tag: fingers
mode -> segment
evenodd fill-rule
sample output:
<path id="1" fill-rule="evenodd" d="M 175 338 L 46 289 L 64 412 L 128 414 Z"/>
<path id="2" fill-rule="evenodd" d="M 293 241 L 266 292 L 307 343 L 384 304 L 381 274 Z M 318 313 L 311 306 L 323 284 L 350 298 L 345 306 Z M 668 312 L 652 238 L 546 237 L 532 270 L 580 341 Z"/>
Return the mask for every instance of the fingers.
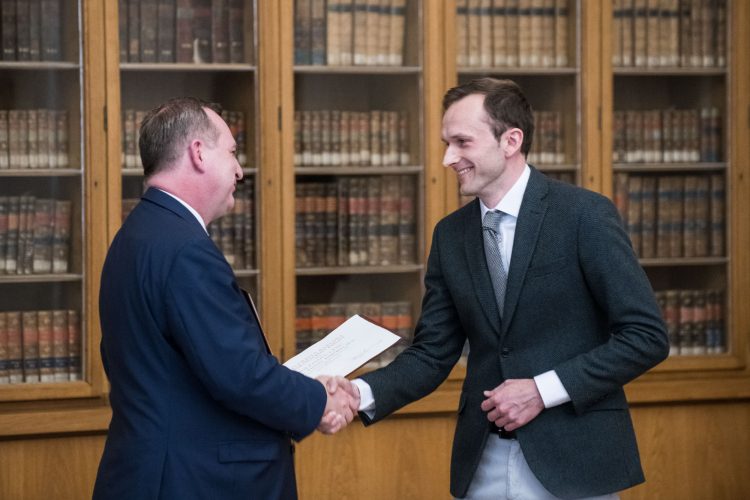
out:
<path id="1" fill-rule="evenodd" d="M 522 379 L 520 380 L 508 380 L 491 391 L 483 391 L 486 399 L 480 404 L 481 408 L 486 414 L 488 421 L 494 422 L 497 426 L 509 431 L 516 430 L 534 419 L 544 408 L 544 404 L 532 379 Z"/>
<path id="2" fill-rule="evenodd" d="M 356 414 L 359 407 L 359 392 L 355 385 L 343 377 L 321 376 L 316 379 L 323 384 L 327 393 L 327 401 L 325 410 L 319 426 L 318 430 L 326 434 L 332 434 L 337 432 L 350 423 Z"/>

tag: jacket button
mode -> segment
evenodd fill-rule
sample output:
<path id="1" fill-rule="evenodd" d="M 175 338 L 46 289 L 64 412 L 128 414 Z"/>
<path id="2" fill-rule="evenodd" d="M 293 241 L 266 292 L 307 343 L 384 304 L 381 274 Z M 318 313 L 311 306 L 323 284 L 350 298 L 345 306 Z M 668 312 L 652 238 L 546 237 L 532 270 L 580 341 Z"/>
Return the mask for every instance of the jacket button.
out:
<path id="1" fill-rule="evenodd" d="M 504 358 L 510 357 L 509 356 L 512 351 L 511 349 L 507 347 L 503 347 L 501 351 L 501 356 Z"/>

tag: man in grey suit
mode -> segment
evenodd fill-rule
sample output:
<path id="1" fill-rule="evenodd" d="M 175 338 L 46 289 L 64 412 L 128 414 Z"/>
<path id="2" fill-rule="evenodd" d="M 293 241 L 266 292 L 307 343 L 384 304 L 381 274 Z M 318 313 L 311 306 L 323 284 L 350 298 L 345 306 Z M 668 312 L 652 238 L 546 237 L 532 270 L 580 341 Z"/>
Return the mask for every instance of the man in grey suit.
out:
<path id="1" fill-rule="evenodd" d="M 470 347 L 467 369 L 459 404 L 451 467 L 451 493 L 458 498 L 614 498 L 618 492 L 644 480 L 623 386 L 668 356 L 667 333 L 648 280 L 639 264 L 615 207 L 606 197 L 550 179 L 526 163 L 534 131 L 532 110 L 519 87 L 513 81 L 482 78 L 449 90 L 445 96 L 442 134 L 446 147 L 444 164 L 456 172 L 462 193 L 477 198 L 443 219 L 435 226 L 425 279 L 425 294 L 413 344 L 388 366 L 354 381 L 360 393 L 360 410 L 366 426 L 378 421 L 407 404 L 430 393 L 442 383 L 460 357 L 466 339 Z"/>

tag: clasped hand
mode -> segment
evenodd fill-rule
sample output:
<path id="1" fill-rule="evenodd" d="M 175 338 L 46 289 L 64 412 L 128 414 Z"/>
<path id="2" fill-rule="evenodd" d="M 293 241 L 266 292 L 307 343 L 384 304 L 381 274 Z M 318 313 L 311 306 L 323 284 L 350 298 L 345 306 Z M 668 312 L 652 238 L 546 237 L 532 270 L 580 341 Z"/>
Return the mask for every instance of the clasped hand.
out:
<path id="1" fill-rule="evenodd" d="M 536 417 L 544 408 L 544 403 L 533 379 L 509 379 L 490 391 L 484 391 L 485 400 L 481 404 L 481 409 L 487 413 L 487 419 L 499 427 L 509 431 L 513 431 L 525 425 Z"/>
<path id="2" fill-rule="evenodd" d="M 316 379 L 323 384 L 327 393 L 327 403 L 320 423 L 317 429 L 324 434 L 333 434 L 342 429 L 352 421 L 359 407 L 360 399 L 359 392 L 355 385 L 343 377 L 321 376 Z"/>

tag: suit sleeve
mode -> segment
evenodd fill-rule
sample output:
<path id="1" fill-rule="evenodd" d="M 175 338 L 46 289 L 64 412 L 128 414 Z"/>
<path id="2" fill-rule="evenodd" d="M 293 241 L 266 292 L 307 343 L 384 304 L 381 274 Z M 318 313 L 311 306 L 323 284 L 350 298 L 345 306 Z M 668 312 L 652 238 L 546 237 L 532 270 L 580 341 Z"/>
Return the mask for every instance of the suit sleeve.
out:
<path id="1" fill-rule="evenodd" d="M 403 351 L 390 365 L 360 377 L 372 387 L 375 403 L 375 413 L 372 419 L 363 413 L 359 413 L 365 424 L 373 423 L 384 418 L 402 407 L 431 393 L 445 380 L 461 354 L 466 338 L 459 321 L 457 312 L 443 276 L 438 235 L 440 228 L 440 223 L 435 229 L 425 277 L 425 294 L 423 299 L 421 316 L 416 327 L 413 345 Z"/>
<path id="2" fill-rule="evenodd" d="M 267 352 L 259 326 L 252 315 L 228 264 L 208 238 L 186 244 L 179 252 L 170 269 L 166 295 L 168 318 L 172 340 L 184 355 L 188 364 L 210 393 L 219 403 L 236 412 L 247 416 L 271 428 L 290 433 L 299 440 L 313 431 L 320 422 L 326 403 L 325 389 L 319 382 L 286 368 Z"/>
<path id="3" fill-rule="evenodd" d="M 650 284 L 633 250 L 614 205 L 604 197 L 594 196 L 581 212 L 578 225 L 578 259 L 591 295 L 604 313 L 609 331 L 608 341 L 554 368 L 570 396 L 576 412 L 580 413 L 609 394 L 617 390 L 666 358 L 669 349 L 666 329 Z"/>

